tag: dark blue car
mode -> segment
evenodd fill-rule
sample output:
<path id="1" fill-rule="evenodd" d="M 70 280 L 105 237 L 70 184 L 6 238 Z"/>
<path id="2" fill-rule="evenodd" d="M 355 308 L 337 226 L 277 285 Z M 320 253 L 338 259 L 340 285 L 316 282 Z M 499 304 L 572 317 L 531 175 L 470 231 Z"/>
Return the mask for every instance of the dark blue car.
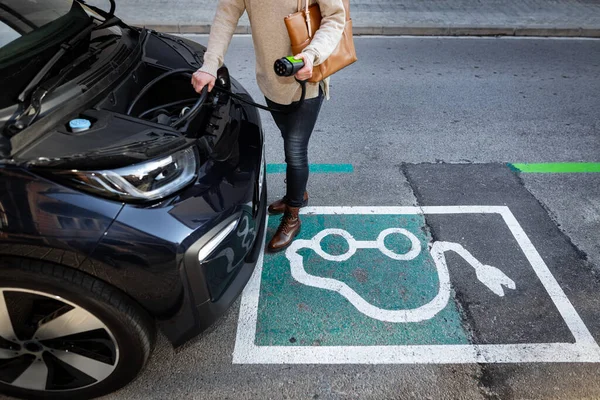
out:
<path id="1" fill-rule="evenodd" d="M 202 64 L 204 47 L 192 41 L 126 25 L 114 15 L 114 3 L 102 10 L 79 1 L 49 0 L 42 1 L 0 0 L 0 392 L 23 398 L 91 398 L 114 391 L 131 381 L 141 371 L 152 350 L 157 325 L 175 347 L 210 326 L 239 295 L 252 273 L 264 243 L 266 187 L 262 128 L 257 111 L 238 100 L 250 97 L 222 66 L 214 90 L 197 95 L 190 84 L 191 74 Z"/>

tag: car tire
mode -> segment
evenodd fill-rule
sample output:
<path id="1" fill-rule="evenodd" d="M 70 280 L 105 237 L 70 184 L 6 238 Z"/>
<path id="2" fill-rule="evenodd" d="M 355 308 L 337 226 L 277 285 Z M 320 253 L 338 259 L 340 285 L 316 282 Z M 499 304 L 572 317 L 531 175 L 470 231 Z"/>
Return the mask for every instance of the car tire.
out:
<path id="1" fill-rule="evenodd" d="M 123 387 L 134 379 L 146 364 L 153 348 L 155 337 L 155 324 L 145 311 L 121 291 L 88 274 L 58 265 L 26 259 L 0 257 L 0 392 L 16 397 L 31 399 L 86 399 L 104 395 Z"/>

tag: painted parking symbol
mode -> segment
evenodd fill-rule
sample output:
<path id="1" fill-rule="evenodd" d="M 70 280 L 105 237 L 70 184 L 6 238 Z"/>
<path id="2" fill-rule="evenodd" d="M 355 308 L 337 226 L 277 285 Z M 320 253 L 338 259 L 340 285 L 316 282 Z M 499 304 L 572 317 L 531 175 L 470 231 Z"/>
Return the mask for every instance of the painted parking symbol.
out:
<path id="1" fill-rule="evenodd" d="M 449 207 L 320 207 L 304 209 L 302 233 L 284 253 L 264 255 L 243 295 L 233 363 L 454 363 L 489 362 L 600 362 L 600 348 L 508 207 L 453 206 Z M 476 306 L 484 309 L 474 321 L 467 321 L 457 299 L 459 295 L 476 297 Z M 483 230 L 487 235 L 470 235 L 455 231 L 467 221 L 472 222 L 474 231 Z M 545 295 L 529 299 L 527 294 L 536 284 Z M 434 239 L 426 227 L 425 218 L 440 229 Z M 270 232 L 276 228 L 278 220 L 272 217 L 268 227 Z M 551 336 L 537 334 L 543 332 L 553 332 Z M 478 329 L 468 329 L 467 324 L 472 324 Z"/>
<path id="2" fill-rule="evenodd" d="M 495 293 L 500 296 L 504 296 L 503 285 L 515 290 L 515 283 L 498 269 L 481 263 L 459 244 L 447 242 L 433 242 L 430 252 L 436 266 L 439 282 L 439 289 L 437 295 L 428 303 L 413 309 L 391 310 L 382 309 L 371 304 L 346 284 L 336 279 L 319 277 L 308 273 L 304 267 L 303 257 L 297 252 L 304 248 L 312 249 L 321 257 L 326 260 L 339 262 L 347 260 L 353 256 L 357 249 L 377 249 L 384 255 L 393 260 L 414 260 L 421 252 L 422 247 L 417 237 L 407 230 L 400 228 L 390 228 L 381 232 L 376 241 L 357 241 L 346 231 L 339 229 L 325 229 L 310 240 L 296 240 L 286 252 L 286 257 L 290 264 L 292 277 L 297 281 L 308 286 L 336 292 L 347 299 L 356 309 L 365 315 L 378 320 L 397 323 L 404 322 L 418 322 L 431 319 L 446 307 L 451 296 L 451 286 L 449 272 L 444 252 L 453 251 L 462 256 L 476 270 L 479 280 Z M 328 235 L 338 235 L 347 241 L 349 249 L 345 254 L 337 255 L 331 255 L 323 250 L 321 243 Z M 386 237 L 392 234 L 400 234 L 410 240 L 410 248 L 407 253 L 399 254 L 386 247 L 385 242 Z"/>

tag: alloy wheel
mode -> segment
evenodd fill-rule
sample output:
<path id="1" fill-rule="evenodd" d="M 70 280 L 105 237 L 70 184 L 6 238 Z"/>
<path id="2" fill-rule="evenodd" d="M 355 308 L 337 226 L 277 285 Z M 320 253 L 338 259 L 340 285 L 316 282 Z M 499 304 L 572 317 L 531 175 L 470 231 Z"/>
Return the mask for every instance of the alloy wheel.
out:
<path id="1" fill-rule="evenodd" d="M 82 307 L 53 294 L 19 288 L 0 288 L 0 383 L 28 390 L 49 391 L 66 391 L 80 389 L 95 385 L 110 376 L 117 366 L 119 359 L 119 351 L 117 343 L 108 327 L 98 318 Z"/>

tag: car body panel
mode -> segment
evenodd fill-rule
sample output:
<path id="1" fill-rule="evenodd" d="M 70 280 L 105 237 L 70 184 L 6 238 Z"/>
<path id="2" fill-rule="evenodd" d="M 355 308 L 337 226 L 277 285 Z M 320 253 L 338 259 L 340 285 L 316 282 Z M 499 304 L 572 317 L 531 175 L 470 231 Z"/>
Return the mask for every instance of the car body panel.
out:
<path id="1" fill-rule="evenodd" d="M 91 253 L 123 207 L 121 203 L 94 197 L 49 181 L 20 168 L 0 166 L 0 250 L 0 255 L 10 255 L 55 262 L 74 268 L 81 268 L 87 256 Z"/>

